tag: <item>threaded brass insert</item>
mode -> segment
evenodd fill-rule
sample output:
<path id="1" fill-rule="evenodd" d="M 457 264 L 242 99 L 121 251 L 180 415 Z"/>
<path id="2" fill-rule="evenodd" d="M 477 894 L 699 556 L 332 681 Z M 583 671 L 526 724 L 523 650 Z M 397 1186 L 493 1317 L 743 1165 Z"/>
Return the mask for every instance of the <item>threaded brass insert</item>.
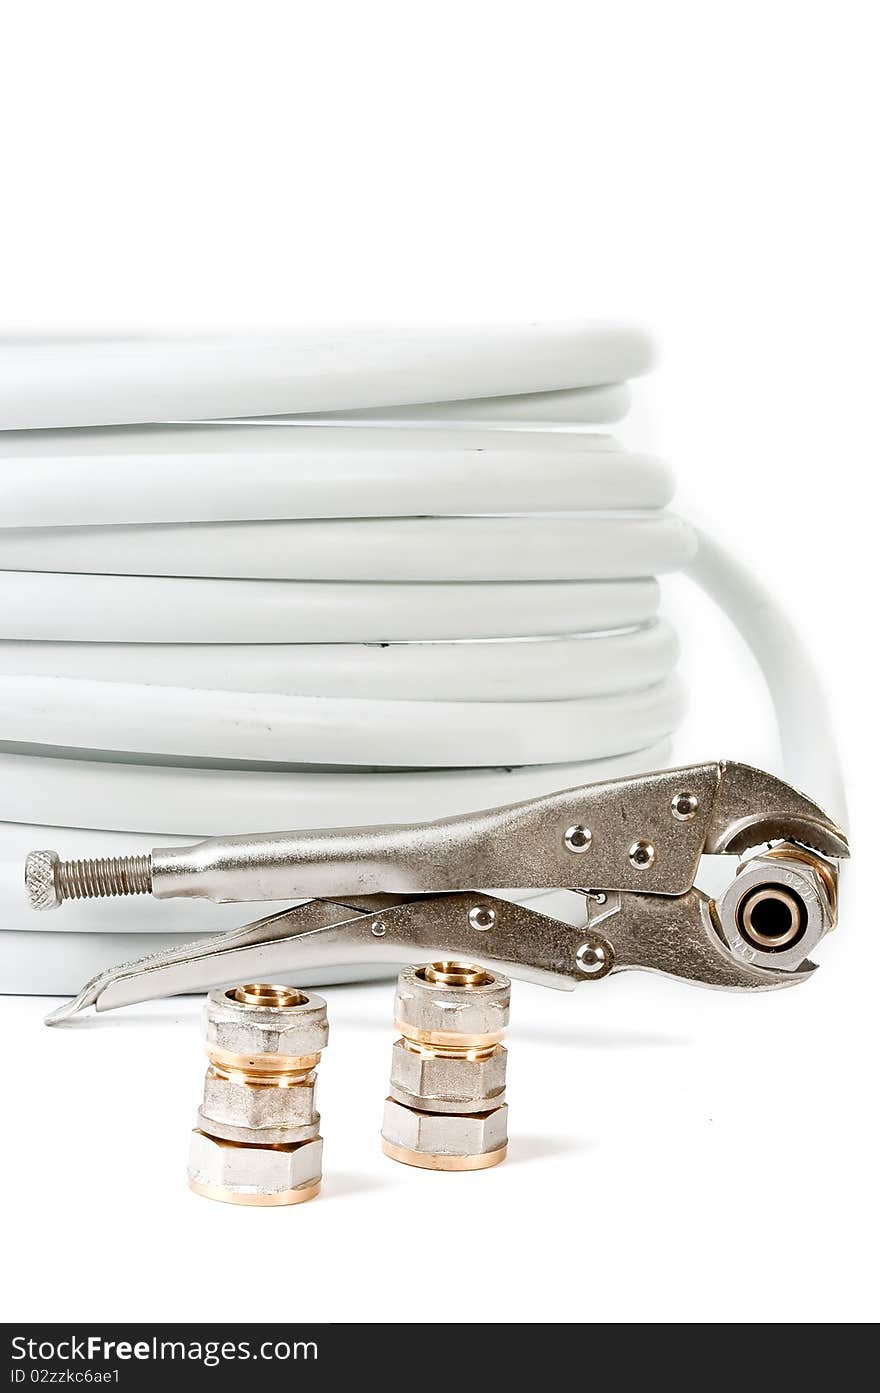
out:
<path id="1" fill-rule="evenodd" d="M 489 985 L 493 980 L 491 974 L 471 964 L 453 961 L 440 961 L 428 965 L 418 970 L 423 979 L 435 985 L 469 987 Z"/>
<path id="2" fill-rule="evenodd" d="M 287 1007 L 303 1005 L 307 999 L 303 993 L 294 988 L 260 983 L 240 986 L 227 993 L 231 999 L 241 1004 L 256 1006 Z"/>

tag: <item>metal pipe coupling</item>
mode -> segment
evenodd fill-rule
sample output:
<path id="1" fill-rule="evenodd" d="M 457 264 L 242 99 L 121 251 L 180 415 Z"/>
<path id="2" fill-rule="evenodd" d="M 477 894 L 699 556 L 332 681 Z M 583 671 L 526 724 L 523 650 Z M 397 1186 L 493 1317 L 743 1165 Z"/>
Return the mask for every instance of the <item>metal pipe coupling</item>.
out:
<path id="1" fill-rule="evenodd" d="M 505 1099 L 507 1052 L 501 1042 L 509 1018 L 510 982 L 506 976 L 466 963 L 444 961 L 402 970 L 399 976 L 395 1002 L 395 1024 L 401 1036 L 393 1045 L 390 1090 L 385 1105 L 382 1133 L 383 1152 L 396 1161 L 427 1169 L 460 1171 L 486 1168 L 503 1161 L 507 1150 L 507 1107 Z"/>
<path id="2" fill-rule="evenodd" d="M 192 1133 L 188 1172 L 189 1188 L 208 1198 L 245 1205 L 290 1205 L 310 1199 L 319 1193 L 322 1174 L 322 1140 L 319 1134 L 320 1118 L 315 1106 L 316 1067 L 328 1039 L 327 1005 L 321 997 L 286 986 L 253 984 L 211 991 L 207 998 L 204 1015 L 209 1061 L 197 1126 Z"/>

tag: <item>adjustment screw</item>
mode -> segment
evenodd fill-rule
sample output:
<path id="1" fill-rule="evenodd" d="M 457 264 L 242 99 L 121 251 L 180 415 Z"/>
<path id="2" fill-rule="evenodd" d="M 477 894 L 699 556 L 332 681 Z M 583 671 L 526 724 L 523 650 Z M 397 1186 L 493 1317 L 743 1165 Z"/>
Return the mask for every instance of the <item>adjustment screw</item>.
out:
<path id="1" fill-rule="evenodd" d="M 476 905 L 468 912 L 468 922 L 471 928 L 478 931 L 487 931 L 495 925 L 496 919 L 496 912 L 491 907 Z"/>
<path id="2" fill-rule="evenodd" d="M 592 834 L 589 828 L 580 824 L 569 826 L 564 835 L 564 842 L 568 851 L 574 854 L 580 854 L 588 851 L 592 843 Z"/>
<path id="3" fill-rule="evenodd" d="M 375 920 L 371 926 L 371 932 L 374 937 L 380 938 L 386 935 L 386 925 L 380 920 Z"/>
<path id="4" fill-rule="evenodd" d="M 699 806 L 698 798 L 693 794 L 686 792 L 676 793 L 671 804 L 673 816 L 677 821 L 684 822 L 690 821 L 695 815 Z"/>
<path id="5" fill-rule="evenodd" d="M 629 847 L 628 856 L 631 865 L 636 869 L 641 870 L 650 868 L 655 860 L 655 848 L 651 843 L 645 840 L 638 840 Z"/>

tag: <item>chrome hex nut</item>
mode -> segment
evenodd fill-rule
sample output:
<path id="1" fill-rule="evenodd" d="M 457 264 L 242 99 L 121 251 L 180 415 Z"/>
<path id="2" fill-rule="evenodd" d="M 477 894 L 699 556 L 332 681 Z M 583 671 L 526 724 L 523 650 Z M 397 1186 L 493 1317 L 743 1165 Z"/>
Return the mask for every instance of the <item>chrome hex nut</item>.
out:
<path id="1" fill-rule="evenodd" d="M 474 985 L 458 987 L 431 981 L 425 975 L 434 965 L 406 967 L 399 974 L 395 1003 L 395 1019 L 402 1034 L 483 1037 L 500 1038 L 509 1020 L 510 996 L 510 980 L 498 972 L 479 972 L 483 980 Z"/>
<path id="2" fill-rule="evenodd" d="M 392 1049 L 390 1091 L 392 1098 L 408 1106 L 423 1110 L 450 1113 L 486 1112 L 505 1102 L 507 1051 L 500 1045 L 484 1058 L 444 1057 L 410 1048 L 404 1040 L 397 1040 Z"/>
<path id="3" fill-rule="evenodd" d="M 385 1105 L 382 1132 L 383 1140 L 396 1148 L 433 1157 L 474 1157 L 496 1152 L 507 1144 L 507 1108 L 506 1103 L 482 1114 L 437 1114 L 420 1111 L 403 1105 L 393 1098 L 387 1098 Z"/>
<path id="4" fill-rule="evenodd" d="M 717 916 L 724 942 L 738 959 L 756 966 L 794 972 L 806 959 L 828 930 L 834 926 L 834 871 L 811 854 L 781 847 L 769 853 L 758 855 L 742 863 L 732 883 L 716 902 Z"/>
<path id="5" fill-rule="evenodd" d="M 319 1137 L 292 1146 L 244 1145 L 209 1136 L 198 1129 L 192 1132 L 188 1171 L 189 1185 L 200 1194 L 234 1203 L 258 1205 L 289 1204 L 310 1198 L 316 1193 L 321 1181 L 322 1141 Z"/>
<path id="6" fill-rule="evenodd" d="M 309 1057 L 320 1053 L 326 1046 L 329 1034 L 326 1001 L 316 994 L 291 991 L 295 1005 L 256 1005 L 235 1000 L 235 990 L 216 989 L 209 993 L 205 1008 L 205 1032 L 209 1050 L 214 1047 L 235 1055 L 252 1056 L 271 1054 L 295 1058 Z"/>
<path id="7" fill-rule="evenodd" d="M 321 1121 L 315 1107 L 316 1072 L 311 1071 L 301 1080 L 282 1087 L 269 1085 L 257 1086 L 226 1077 L 209 1068 L 206 1074 L 202 1106 L 199 1111 L 199 1127 L 212 1135 L 243 1142 L 261 1142 L 274 1145 L 305 1140 L 318 1134 Z"/>

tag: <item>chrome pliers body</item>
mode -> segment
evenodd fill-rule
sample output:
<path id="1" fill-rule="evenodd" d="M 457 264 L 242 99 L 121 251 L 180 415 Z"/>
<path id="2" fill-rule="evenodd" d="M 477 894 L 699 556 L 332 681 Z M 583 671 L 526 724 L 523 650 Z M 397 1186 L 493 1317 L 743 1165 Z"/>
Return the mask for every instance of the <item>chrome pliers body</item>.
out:
<path id="1" fill-rule="evenodd" d="M 156 849 L 148 858 L 109 862 L 98 893 L 148 891 L 158 898 L 185 896 L 228 901 L 306 901 L 228 933 L 210 937 L 103 972 L 49 1019 L 62 1020 L 92 1004 L 100 1011 L 142 1000 L 250 980 L 269 981 L 335 967 L 392 966 L 444 955 L 474 960 L 517 977 L 564 989 L 626 969 L 640 968 L 715 987 L 758 990 L 791 985 L 813 972 L 808 954 L 836 921 L 838 861 L 849 854 L 846 837 L 818 806 L 783 781 L 740 763 L 713 762 L 570 789 L 499 808 L 422 824 L 323 830 L 208 839 L 193 846 Z M 60 862 L 53 852 L 29 856 L 26 879 L 33 907 L 53 908 L 76 879 L 76 865 Z M 695 886 L 703 855 L 744 856 L 730 885 L 713 899 Z M 571 918 L 544 913 L 541 896 L 566 890 Z"/>

